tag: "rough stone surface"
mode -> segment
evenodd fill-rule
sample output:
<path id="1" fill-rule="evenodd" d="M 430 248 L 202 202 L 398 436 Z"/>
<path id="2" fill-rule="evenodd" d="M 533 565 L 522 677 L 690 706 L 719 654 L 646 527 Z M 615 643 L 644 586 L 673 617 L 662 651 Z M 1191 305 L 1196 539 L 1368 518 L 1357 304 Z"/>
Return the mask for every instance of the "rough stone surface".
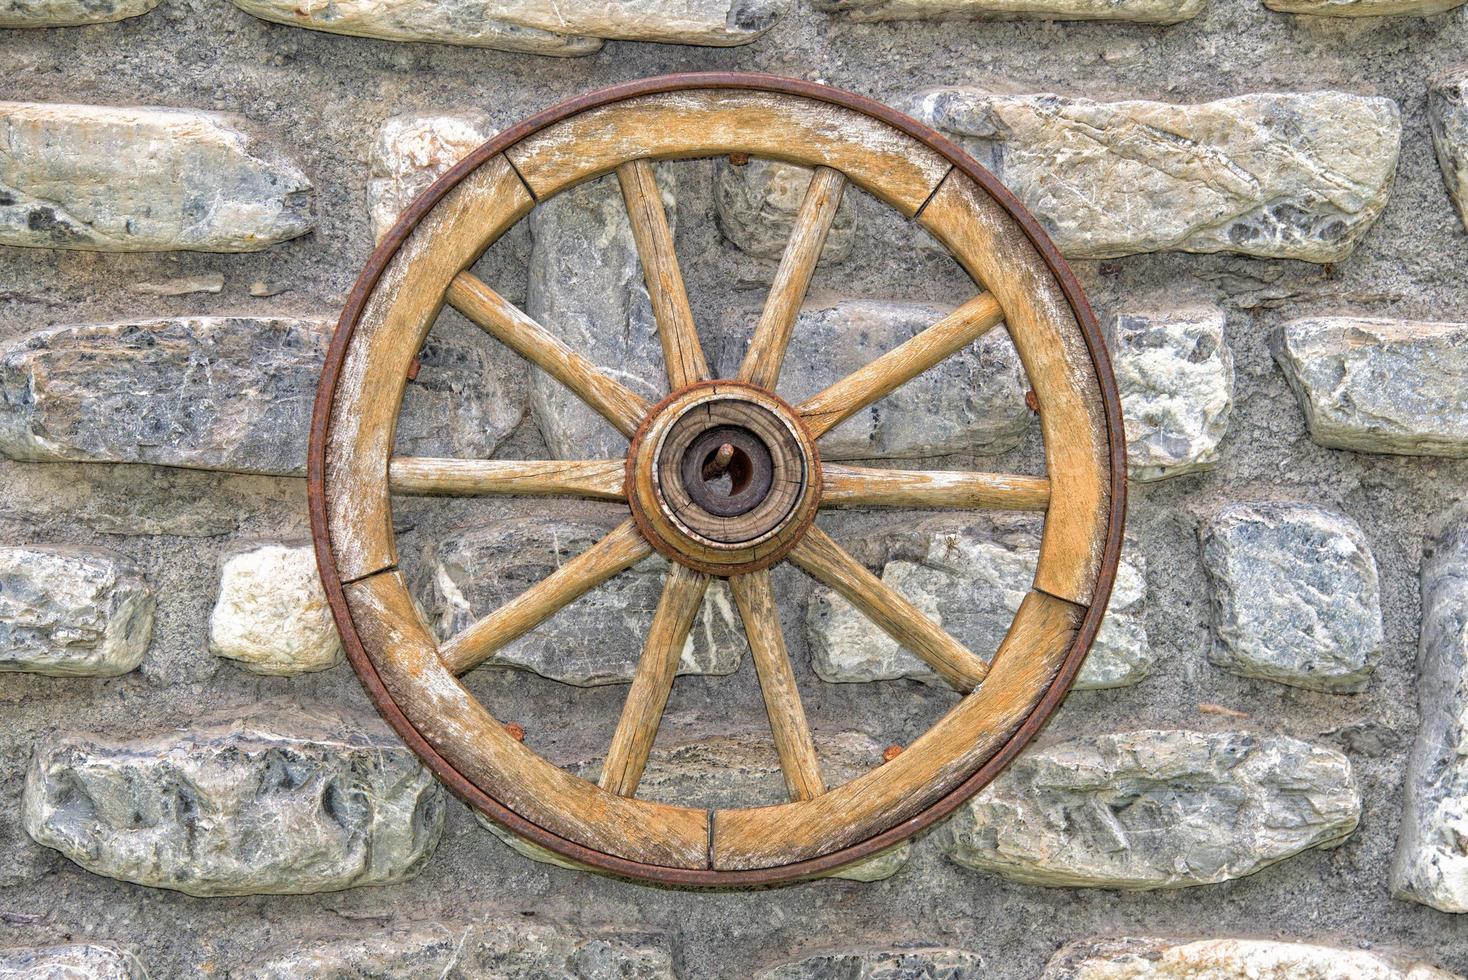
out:
<path id="1" fill-rule="evenodd" d="M 906 980 L 984 980 L 992 975 L 978 953 L 966 950 L 937 947 L 852 950 L 819 954 L 776 965 L 755 974 L 755 980 Z"/>
<path id="2" fill-rule="evenodd" d="M 158 0 L 7 0 L 5 6 L 0 8 L 0 28 L 27 28 L 77 26 L 117 21 L 146 14 L 157 5 Z"/>
<path id="3" fill-rule="evenodd" d="M 213 654 L 236 661 L 246 669 L 257 673 L 286 676 L 332 668 L 343 660 L 343 650 L 318 573 L 313 547 L 268 543 L 228 558 L 221 569 L 219 592 L 209 623 L 209 647 Z"/>
<path id="4" fill-rule="evenodd" d="M 1129 476 L 1133 481 L 1152 481 L 1212 468 L 1216 464 L 1234 398 L 1234 359 L 1225 339 L 1225 314 L 1217 308 L 1194 308 L 1157 312 L 1123 313 L 1115 318 L 1110 333 L 1110 351 L 1125 422 Z"/>
<path id="5" fill-rule="evenodd" d="M 987 660 L 995 653 L 1030 586 L 1038 558 L 1039 539 L 1035 522 L 1013 521 L 986 528 L 967 519 L 934 518 L 888 535 L 875 550 L 883 555 L 880 577 L 956 638 Z M 805 623 L 812 666 L 819 678 L 834 683 L 910 679 L 946 688 L 946 684 L 925 662 L 903 648 L 835 592 L 820 586 L 812 595 Z M 1147 675 L 1155 659 L 1145 629 L 1146 599 L 1145 561 L 1134 549 L 1121 561 L 1107 616 L 1075 684 L 1077 689 L 1113 688 L 1137 683 Z"/>
<path id="6" fill-rule="evenodd" d="M 1030 430 L 1035 418 L 1024 403 L 1029 384 L 1012 342 L 1003 330 L 995 330 L 835 428 L 819 440 L 822 460 L 921 458 L 958 454 L 998 454 L 1016 448 Z M 778 392 L 794 405 L 839 380 L 942 319 L 952 308 L 939 305 L 845 298 L 830 303 L 810 302 L 801 311 L 782 369 Z M 735 376 L 759 316 L 756 309 L 736 316 L 714 343 L 722 342 L 713 356 L 716 371 L 723 377 Z"/>
<path id="7" fill-rule="evenodd" d="M 73 943 L 59 946 L 0 949 L 0 980 L 147 980 L 147 973 L 133 954 L 99 944 L 89 943 Z"/>
<path id="8" fill-rule="evenodd" d="M 789 800 L 772 738 L 767 731 L 658 742 L 652 750 L 637 794 L 639 798 L 709 808 L 756 806 Z M 813 732 L 824 779 L 829 787 L 838 786 L 882 764 L 883 745 L 861 732 Z M 913 845 L 909 841 L 822 876 L 865 882 L 888 879 L 908 863 Z M 588 870 L 510 832 L 480 815 L 479 822 L 516 851 L 533 860 L 575 870 Z M 600 774 L 601 758 L 579 760 L 564 767 L 592 781 Z"/>
<path id="9" fill-rule="evenodd" d="M 1462 5 L 1465 0 L 1264 0 L 1266 6 L 1274 10 L 1290 13 L 1340 17 L 1413 16 L 1427 16 L 1446 12 Z"/>
<path id="10" fill-rule="evenodd" d="M 1340 92 L 1244 95 L 1190 106 L 1146 101 L 1100 102 L 1051 94 L 1005 96 L 959 87 L 921 93 L 914 106 L 917 117 L 954 136 L 1019 197 L 1069 258 L 1103 258 L 1158 251 L 1232 252 L 1256 256 L 1336 263 L 1350 254 L 1384 209 L 1392 185 L 1401 139 L 1401 115 L 1392 100 Z M 1065 160 L 1065 180 L 1055 180 L 1054 161 Z"/>
<path id="11" fill-rule="evenodd" d="M 368 190 L 369 205 L 374 235 L 380 241 L 406 207 L 436 179 L 471 151 L 495 135 L 496 128 L 487 113 L 476 109 L 450 114 L 414 114 L 390 118 L 381 126 L 373 152 Z"/>
<path id="12" fill-rule="evenodd" d="M 778 260 L 783 254 L 813 173 L 810 168 L 771 160 L 753 159 L 742 165 L 735 165 L 722 158 L 715 166 L 715 202 L 718 225 L 725 236 L 742 251 L 759 258 Z M 851 204 L 843 202 L 836 215 L 821 254 L 821 263 L 839 263 L 850 256 L 854 239 L 854 218 Z"/>
<path id="13" fill-rule="evenodd" d="M 1391 880 L 1392 896 L 1418 902 L 1446 912 L 1468 912 L 1468 851 L 1462 829 L 1468 825 L 1468 727 L 1468 510 L 1461 506 L 1451 513 L 1424 555 L 1421 577 L 1422 615 L 1418 661 L 1418 699 L 1421 722 L 1408 767 L 1405 804 Z"/>
<path id="14" fill-rule="evenodd" d="M 1209 660 L 1225 669 L 1242 675 L 1320 691 L 1359 692 L 1365 688 L 1381 657 L 1383 640 L 1379 575 L 1370 546 L 1358 525 L 1347 516 L 1309 505 L 1281 502 L 1227 504 L 1199 528 L 1202 560 L 1209 577 L 1214 638 Z"/>
<path id="15" fill-rule="evenodd" d="M 189 110 L 0 102 L 0 144 L 7 148 L 0 160 L 0 245 L 130 252 L 169 250 L 251 252 L 305 234 L 312 229 L 312 184 L 296 166 L 273 147 L 252 137 L 244 120 L 229 115 Z"/>
<path id="16" fill-rule="evenodd" d="M 1173 24 L 1198 16 L 1205 6 L 1205 0 L 815 0 L 814 7 L 827 12 L 847 14 L 855 21 L 944 20 L 964 18 L 987 19 L 1006 19 L 1029 18 L 1064 21 L 1096 20 L 1159 24 Z"/>
<path id="17" fill-rule="evenodd" d="M 24 805 L 25 829 L 35 839 L 96 874 L 200 896 L 311 893 L 401 881 L 417 873 L 438 842 L 444 815 L 444 789 L 377 717 L 325 706 L 274 701 L 200 720 L 191 727 L 149 736 L 63 733 L 39 743 L 27 774 Z"/>
<path id="18" fill-rule="evenodd" d="M 1310 848 L 1337 847 L 1357 826 L 1362 808 L 1350 762 L 1341 753 L 1284 736 L 1178 731 L 1141 731 L 1081 738 L 1028 750 L 948 823 L 946 853 L 957 863 L 1028 884 L 1146 890 L 1210 884 L 1244 877 Z"/>
<path id="19" fill-rule="evenodd" d="M 50 328 L 22 338 L 0 353 L 0 451 L 14 459 L 46 461 L 139 462 L 257 474 L 304 475 L 310 417 L 321 366 L 335 323 L 324 318 L 250 317 L 198 317 Z M 450 339 L 431 339 L 420 356 L 423 368 L 406 395 L 398 432 L 398 451 L 414 455 L 453 455 L 486 459 L 524 416 L 514 365 L 503 364 L 489 349 Z"/>
<path id="20" fill-rule="evenodd" d="M 617 178 L 609 175 L 555 196 L 536 208 L 528 220 L 533 240 L 526 312 L 596 366 L 654 403 L 668 392 L 662 352 L 640 264 Z M 627 439 L 563 385 L 537 368 L 531 370 L 531 411 L 554 457 L 569 459 L 621 457 L 627 453 Z M 669 223 L 676 228 L 677 207 L 668 181 L 659 180 Z"/>
<path id="21" fill-rule="evenodd" d="M 1435 80 L 1428 88 L 1428 114 L 1436 154 L 1449 194 L 1457 208 L 1464 226 L 1468 229 L 1468 71 L 1458 67 Z M 1463 0 L 1455 0 L 1451 6 L 1458 6 Z"/>
<path id="22" fill-rule="evenodd" d="M 1282 325 L 1271 338 L 1274 351 L 1304 414 L 1313 440 L 1326 447 L 1364 452 L 1468 457 L 1468 323 L 1442 323 L 1355 317 L 1301 318 Z"/>
<path id="23" fill-rule="evenodd" d="M 438 543 L 432 551 L 430 577 L 422 592 L 422 602 L 439 637 L 446 640 L 551 574 L 561 564 L 586 550 L 615 526 L 615 521 L 526 518 L 469 530 Z M 630 683 L 669 567 L 664 559 L 654 556 L 589 592 L 523 637 L 498 650 L 487 664 L 528 670 L 557 681 L 582 687 Z M 730 674 L 738 668 L 747 649 L 742 624 L 726 584 L 712 583 L 680 659 L 679 674 Z"/>
<path id="24" fill-rule="evenodd" d="M 1066 946 L 1050 961 L 1041 980 L 1195 980 L 1205 977 L 1209 980 L 1461 980 L 1454 975 L 1406 955 L 1291 942 L 1235 938 L 1191 940 L 1130 938 L 1084 940 Z"/>
<path id="25" fill-rule="evenodd" d="M 141 570 L 128 559 L 109 553 L 68 547 L 0 547 L 0 671 L 22 671 L 58 676 L 116 676 L 134 670 L 142 661 L 151 639 L 156 599 Z"/>
<path id="26" fill-rule="evenodd" d="M 237 980 L 357 980 L 366 976 L 379 980 L 413 980 L 417 978 L 538 977 L 572 980 L 671 980 L 678 976 L 664 938 L 609 930 L 587 931 L 526 921 L 505 921 L 467 924 L 440 922 L 423 923 L 344 939 L 334 935 L 287 949 L 230 975 Z"/>

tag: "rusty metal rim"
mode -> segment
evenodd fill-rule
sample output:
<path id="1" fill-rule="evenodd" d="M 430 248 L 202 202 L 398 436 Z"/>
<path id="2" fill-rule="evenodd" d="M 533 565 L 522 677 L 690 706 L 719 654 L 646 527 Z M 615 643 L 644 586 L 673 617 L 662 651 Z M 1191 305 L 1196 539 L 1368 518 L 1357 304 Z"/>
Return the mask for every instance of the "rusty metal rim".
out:
<path id="1" fill-rule="evenodd" d="M 751 887 L 794 882 L 829 872 L 895 845 L 942 819 L 991 781 L 1035 737 L 1064 698 L 1102 621 L 1119 563 L 1126 506 L 1125 445 L 1119 400 L 1107 353 L 1092 310 L 1073 272 L 1035 219 L 995 177 L 942 134 L 872 99 L 814 83 L 766 73 L 678 73 L 618 84 L 563 101 L 498 134 L 446 172 L 409 206 L 370 257 L 347 299 L 325 362 L 313 411 L 307 469 L 309 510 L 319 571 L 349 659 L 378 711 L 412 750 L 456 795 L 512 832 L 569 859 L 615 875 L 667 885 L 702 887 Z M 1070 649 L 1045 694 L 1015 732 L 982 766 L 928 808 L 872 837 L 818 857 L 776 867 L 741 871 L 672 868 L 624 859 L 591 849 L 533 824 L 485 793 L 438 753 L 398 708 L 365 652 L 348 609 L 329 538 L 325 499 L 325 448 L 333 399 L 345 354 L 365 302 L 393 256 L 423 217 L 470 172 L 526 137 L 580 112 L 639 96 L 697 89 L 740 89 L 793 95 L 840 106 L 883 122 L 931 148 L 986 191 L 1023 230 L 1057 280 L 1080 326 L 1101 392 L 1108 433 L 1111 495 L 1106 538 L 1092 600 Z"/>

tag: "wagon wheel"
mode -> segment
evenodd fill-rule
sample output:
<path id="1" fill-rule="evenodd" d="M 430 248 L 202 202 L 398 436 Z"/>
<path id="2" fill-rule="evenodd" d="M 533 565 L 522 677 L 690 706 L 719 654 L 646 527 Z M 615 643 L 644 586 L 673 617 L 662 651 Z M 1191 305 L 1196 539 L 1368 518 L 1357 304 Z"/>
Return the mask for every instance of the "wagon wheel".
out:
<path id="1" fill-rule="evenodd" d="M 346 305 L 321 381 L 312 430 L 308 484 L 320 569 L 350 659 L 385 718 L 455 792 L 512 831 L 573 860 L 630 877 L 691 884 L 765 884 L 820 873 L 891 846 L 950 811 L 995 776 L 1043 724 L 1071 683 L 1101 620 L 1118 558 L 1125 495 L 1119 411 L 1107 358 L 1079 286 L 1035 222 L 994 178 L 940 135 L 874 102 L 817 85 L 758 75 L 687 75 L 646 80 L 594 93 L 535 116 L 477 149 L 414 202 L 372 257 Z M 665 356 L 671 396 L 650 406 L 465 270 L 537 201 L 614 170 L 625 197 Z M 666 582 L 598 784 L 568 774 L 514 739 L 456 678 L 577 597 L 656 551 L 671 559 Z M 908 341 L 795 407 L 773 394 L 799 307 L 848 180 L 913 219 L 942 243 L 980 286 L 976 296 Z M 539 462 L 393 458 L 394 431 L 410 366 L 445 301 L 575 393 L 631 440 L 626 459 Z M 839 787 L 825 786 L 781 634 L 768 568 L 785 558 L 833 589 L 966 696 L 901 755 Z M 440 645 L 421 623 L 398 568 L 390 513 L 392 492 L 561 495 L 625 502 L 631 513 L 619 527 L 535 586 Z M 649 160 L 745 154 L 802 164 L 816 169 L 737 378 L 710 380 Z M 1003 321 L 1038 399 L 1048 476 L 886 470 L 821 464 L 816 444 L 823 433 L 964 347 Z M 712 575 L 728 577 L 745 626 L 791 803 L 709 811 L 635 798 L 686 636 Z M 958 642 L 850 556 L 811 520 L 822 507 L 977 508 L 1044 511 L 1046 518 L 1034 580 L 999 648 L 988 661 Z"/>

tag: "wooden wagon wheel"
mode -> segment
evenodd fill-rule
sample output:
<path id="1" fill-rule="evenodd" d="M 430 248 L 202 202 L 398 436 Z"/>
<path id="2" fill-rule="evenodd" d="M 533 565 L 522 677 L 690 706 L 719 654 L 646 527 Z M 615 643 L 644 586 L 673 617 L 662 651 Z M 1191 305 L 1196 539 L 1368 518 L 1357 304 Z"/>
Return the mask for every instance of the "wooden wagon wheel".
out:
<path id="1" fill-rule="evenodd" d="M 869 100 L 817 85 L 767 75 L 675 75 L 618 86 L 566 102 L 499 135 L 452 169 L 411 206 L 373 255 L 346 305 L 321 380 L 312 428 L 308 484 L 320 570 L 350 659 L 385 718 L 455 792 L 512 831 L 573 860 L 628 877 L 707 885 L 770 883 L 818 874 L 889 847 L 944 815 L 985 784 L 1026 744 L 1063 697 L 1100 623 L 1118 560 L 1124 504 L 1123 442 L 1110 366 L 1080 287 L 1037 224 L 990 174 L 937 133 Z M 660 334 L 672 395 L 653 406 L 574 351 L 467 271 L 492 242 L 543 199 L 611 171 L 620 180 Z M 672 562 L 598 785 L 570 775 L 515 740 L 456 678 L 572 600 L 657 550 Z M 978 295 L 924 331 L 802 403 L 791 407 L 773 394 L 799 307 L 848 180 L 915 220 L 945 246 L 980 286 Z M 626 459 L 539 462 L 393 458 L 394 430 L 410 367 L 445 301 L 574 392 L 631 440 Z M 825 786 L 782 639 L 768 568 L 785 557 L 832 588 L 966 696 L 898 757 L 838 787 Z M 420 621 L 398 568 L 390 513 L 392 492 L 568 495 L 627 503 L 628 520 L 549 577 L 440 645 Z M 738 377 L 710 380 L 650 161 L 746 153 L 816 168 Z M 636 799 L 635 794 L 690 626 L 712 575 L 727 576 L 743 617 L 791 803 L 711 811 Z M 1004 322 L 1038 399 L 1048 476 L 902 471 L 820 464 L 820 435 Z M 998 651 L 987 662 L 938 627 L 811 522 L 819 507 L 983 508 L 1046 512 L 1035 579 Z M 708 480 L 727 475 L 728 492 L 710 492 Z"/>

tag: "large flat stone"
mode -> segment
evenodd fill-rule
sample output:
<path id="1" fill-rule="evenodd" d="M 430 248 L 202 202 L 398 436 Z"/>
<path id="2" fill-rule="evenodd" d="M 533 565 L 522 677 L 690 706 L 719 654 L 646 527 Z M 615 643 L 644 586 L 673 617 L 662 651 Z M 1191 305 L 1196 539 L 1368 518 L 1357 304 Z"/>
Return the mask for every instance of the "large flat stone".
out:
<path id="1" fill-rule="evenodd" d="M 1158 251 L 1225 252 L 1332 263 L 1348 256 L 1386 206 L 1397 162 L 1401 132 L 1400 112 L 1390 99 L 1327 91 L 1301 94 L 1252 94 L 1192 105 L 1142 101 L 1100 102 L 1051 94 L 1005 96 L 959 87 L 922 92 L 913 108 L 917 117 L 952 135 L 1021 199 L 1069 258 L 1103 258 Z M 1055 180 L 1056 160 L 1065 161 L 1064 180 Z"/>
<path id="2" fill-rule="evenodd" d="M 157 5 L 158 0 L 9 0 L 0 10 L 0 29 L 78 26 L 117 21 L 146 14 Z"/>
<path id="3" fill-rule="evenodd" d="M 1462 5 L 1466 0 L 1264 0 L 1266 7 L 1282 12 L 1311 15 L 1345 17 L 1410 16 L 1427 16 L 1446 12 Z"/>
<path id="4" fill-rule="evenodd" d="M 0 949 L 0 980 L 147 980 L 147 974 L 134 954 L 100 944 L 78 942 L 61 945 Z"/>
<path id="5" fill-rule="evenodd" d="M 455 978 L 560 978 L 580 980 L 673 980 L 677 975 L 665 938 L 624 931 L 575 929 L 507 917 L 484 923 L 434 922 L 402 925 L 354 937 L 328 936 L 282 949 L 230 976 L 236 980 L 356 980 L 367 976 L 378 980 L 415 980 L 426 977 Z"/>
<path id="6" fill-rule="evenodd" d="M 470 152 L 495 134 L 496 128 L 487 113 L 479 110 L 467 110 L 461 112 L 437 114 L 409 114 L 388 119 L 379 130 L 371 161 L 368 185 L 368 201 L 374 236 L 380 241 L 407 206 L 435 180 Z"/>
<path id="7" fill-rule="evenodd" d="M 426 42 L 478 47 L 511 52 L 564 57 L 586 56 L 598 52 L 602 45 L 601 39 L 518 23 L 501 4 L 489 10 L 473 0 L 431 0 L 409 3 L 396 3 L 385 0 L 231 0 L 241 10 L 269 22 L 344 35 L 403 42 Z"/>
<path id="8" fill-rule="evenodd" d="M 1166 311 L 1124 313 L 1115 318 L 1110 330 L 1110 351 L 1125 423 L 1129 477 L 1134 480 L 1148 482 L 1212 468 L 1218 460 L 1220 443 L 1226 431 L 1233 402 L 1234 382 L 1233 358 L 1224 336 L 1225 315 L 1217 308 L 1192 308 Z"/>
<path id="9" fill-rule="evenodd" d="M 993 657 L 1032 581 L 1039 551 L 1038 522 L 1023 519 L 985 524 L 966 519 L 944 517 L 930 519 L 867 541 L 861 555 L 881 567 L 880 577 L 938 624 L 985 659 Z M 806 628 L 812 666 L 819 678 L 834 683 L 911 679 L 943 688 L 947 684 L 923 661 L 905 649 L 831 589 L 816 587 L 807 610 Z M 1147 675 L 1155 659 L 1145 631 L 1146 588 L 1144 559 L 1128 555 L 1121 563 L 1106 619 L 1076 680 L 1076 689 L 1110 688 L 1135 684 Z"/>
<path id="10" fill-rule="evenodd" d="M 317 569 L 314 549 L 310 546 L 264 543 L 226 558 L 221 569 L 219 590 L 209 623 L 209 649 L 215 655 L 233 660 L 254 673 L 287 676 L 328 669 L 343 661 L 343 649 Z"/>
<path id="11" fill-rule="evenodd" d="M 758 971 L 754 980 L 909 980 L 987 980 L 992 974 L 979 954 L 968 950 L 938 947 L 903 947 L 882 949 L 856 949 L 817 954 L 783 963 Z"/>
<path id="12" fill-rule="evenodd" d="M 21 671 L 58 676 L 117 676 L 133 670 L 141 663 L 151 639 L 156 596 L 134 563 L 113 553 L 65 547 L 0 547 L 0 671 Z"/>
<path id="13" fill-rule="evenodd" d="M 650 754 L 637 794 L 639 798 L 712 809 L 765 805 L 789 800 L 773 739 L 767 731 L 658 742 Z M 825 783 L 834 788 L 882 764 L 884 746 L 861 732 L 817 733 L 813 733 Z M 911 842 L 905 841 L 889 849 L 821 876 L 867 882 L 889 878 L 904 866 L 910 857 Z M 508 831 L 477 813 L 479 822 L 517 852 L 533 860 L 573 870 L 589 870 Z M 601 772 L 601 757 L 579 760 L 562 767 L 593 782 Z"/>
<path id="14" fill-rule="evenodd" d="M 1028 750 L 949 822 L 944 845 L 947 855 L 961 865 L 1035 885 L 1146 890 L 1212 884 L 1246 876 L 1309 848 L 1334 848 L 1357 827 L 1362 804 L 1347 757 L 1338 752 L 1282 736 L 1176 731 L 1141 731 L 1076 739 Z"/>
<path id="15" fill-rule="evenodd" d="M 196 317 L 45 329 L 17 340 L 0 352 L 0 451 L 14 459 L 46 461 L 131 462 L 271 475 L 304 475 L 310 418 L 321 367 L 335 324 L 326 318 L 246 317 Z M 525 414 L 518 366 L 494 355 L 484 346 L 431 336 L 420 357 L 423 368 L 408 390 L 398 428 L 399 453 L 487 458 Z"/>
<path id="16" fill-rule="evenodd" d="M 1363 452 L 1468 457 L 1468 323 L 1445 323 L 1348 317 L 1320 317 L 1294 320 L 1277 329 L 1271 338 L 1274 351 L 1306 418 L 1312 440 L 1326 447 Z"/>
<path id="17" fill-rule="evenodd" d="M 1202 561 L 1209 578 L 1214 640 L 1209 660 L 1233 673 L 1314 690 L 1348 693 L 1364 690 L 1382 654 L 1383 634 L 1379 577 L 1372 551 L 1358 525 L 1346 515 L 1303 504 L 1281 502 L 1227 504 L 1199 527 Z"/>
<path id="18" fill-rule="evenodd" d="M 1422 613 L 1417 667 L 1420 726 L 1408 765 L 1404 809 L 1391 880 L 1393 897 L 1419 902 L 1446 912 L 1468 912 L 1468 851 L 1463 830 L 1468 824 L 1468 725 L 1468 510 L 1460 504 L 1446 519 L 1424 553 L 1421 575 Z"/>
<path id="19" fill-rule="evenodd" d="M 611 531 L 618 519 L 523 518 L 500 521 L 449 537 L 433 547 L 422 600 L 437 634 L 445 640 L 537 583 Z M 656 555 L 588 592 L 529 633 L 497 651 L 487 664 L 528 670 L 557 681 L 582 687 L 631 683 L 669 566 Z M 747 648 L 740 619 L 726 584 L 713 582 L 680 658 L 679 674 L 729 674 L 738 669 Z"/>
<path id="20" fill-rule="evenodd" d="M 996 329 L 836 427 L 820 439 L 820 454 L 826 460 L 901 458 L 921 459 L 954 454 L 1000 454 L 1019 446 L 1035 420 L 1024 401 L 1029 384 L 1013 344 L 1003 329 Z M 952 308 L 939 305 L 864 299 L 845 299 L 824 304 L 812 303 L 801 310 L 782 370 L 777 392 L 793 405 L 847 376 L 943 318 Z M 756 308 L 735 314 L 719 334 L 705 341 L 718 376 L 735 377 L 760 314 Z"/>
<path id="21" fill-rule="evenodd" d="M 1428 90 L 1428 114 L 1436 154 L 1449 194 L 1457 209 L 1464 226 L 1468 229 L 1468 71 L 1459 66 L 1433 81 Z M 1458 6 L 1464 0 L 1454 0 L 1451 6 Z"/>
<path id="22" fill-rule="evenodd" d="M 766 159 L 752 159 L 741 165 L 735 165 L 720 157 L 715 164 L 714 190 L 716 219 L 723 234 L 743 252 L 761 258 L 778 260 L 783 254 L 813 174 L 812 168 Z M 844 202 L 838 210 L 821 253 L 820 263 L 840 262 L 851 255 L 855 225 L 852 206 Z"/>
<path id="23" fill-rule="evenodd" d="M 1086 21 L 1093 20 L 1159 24 L 1173 24 L 1196 17 L 1204 7 L 1207 0 L 814 0 L 815 9 L 847 15 L 858 22 L 907 20 L 1006 19 L 1028 18 L 1063 21 Z"/>
<path id="24" fill-rule="evenodd" d="M 1064 947 L 1049 961 L 1041 980 L 1202 980 L 1388 980 L 1462 980 L 1413 957 L 1391 953 L 1282 941 L 1242 938 L 1226 938 L 1191 940 L 1128 937 L 1083 940 Z"/>
<path id="25" fill-rule="evenodd" d="M 7 148 L 0 160 L 0 244 L 105 251 L 167 251 L 248 252 L 306 234 L 312 227 L 312 185 L 298 167 L 270 145 L 253 138 L 244 120 L 229 115 L 191 110 L 0 102 L 0 144 Z"/>
<path id="26" fill-rule="evenodd" d="M 378 718 L 330 707 L 274 701 L 201 719 L 192 726 L 150 735 L 62 733 L 38 743 L 26 779 L 23 819 L 31 837 L 97 874 L 198 896 L 311 893 L 402 881 L 416 873 L 433 851 L 441 831 L 445 806 L 443 788 Z"/>

